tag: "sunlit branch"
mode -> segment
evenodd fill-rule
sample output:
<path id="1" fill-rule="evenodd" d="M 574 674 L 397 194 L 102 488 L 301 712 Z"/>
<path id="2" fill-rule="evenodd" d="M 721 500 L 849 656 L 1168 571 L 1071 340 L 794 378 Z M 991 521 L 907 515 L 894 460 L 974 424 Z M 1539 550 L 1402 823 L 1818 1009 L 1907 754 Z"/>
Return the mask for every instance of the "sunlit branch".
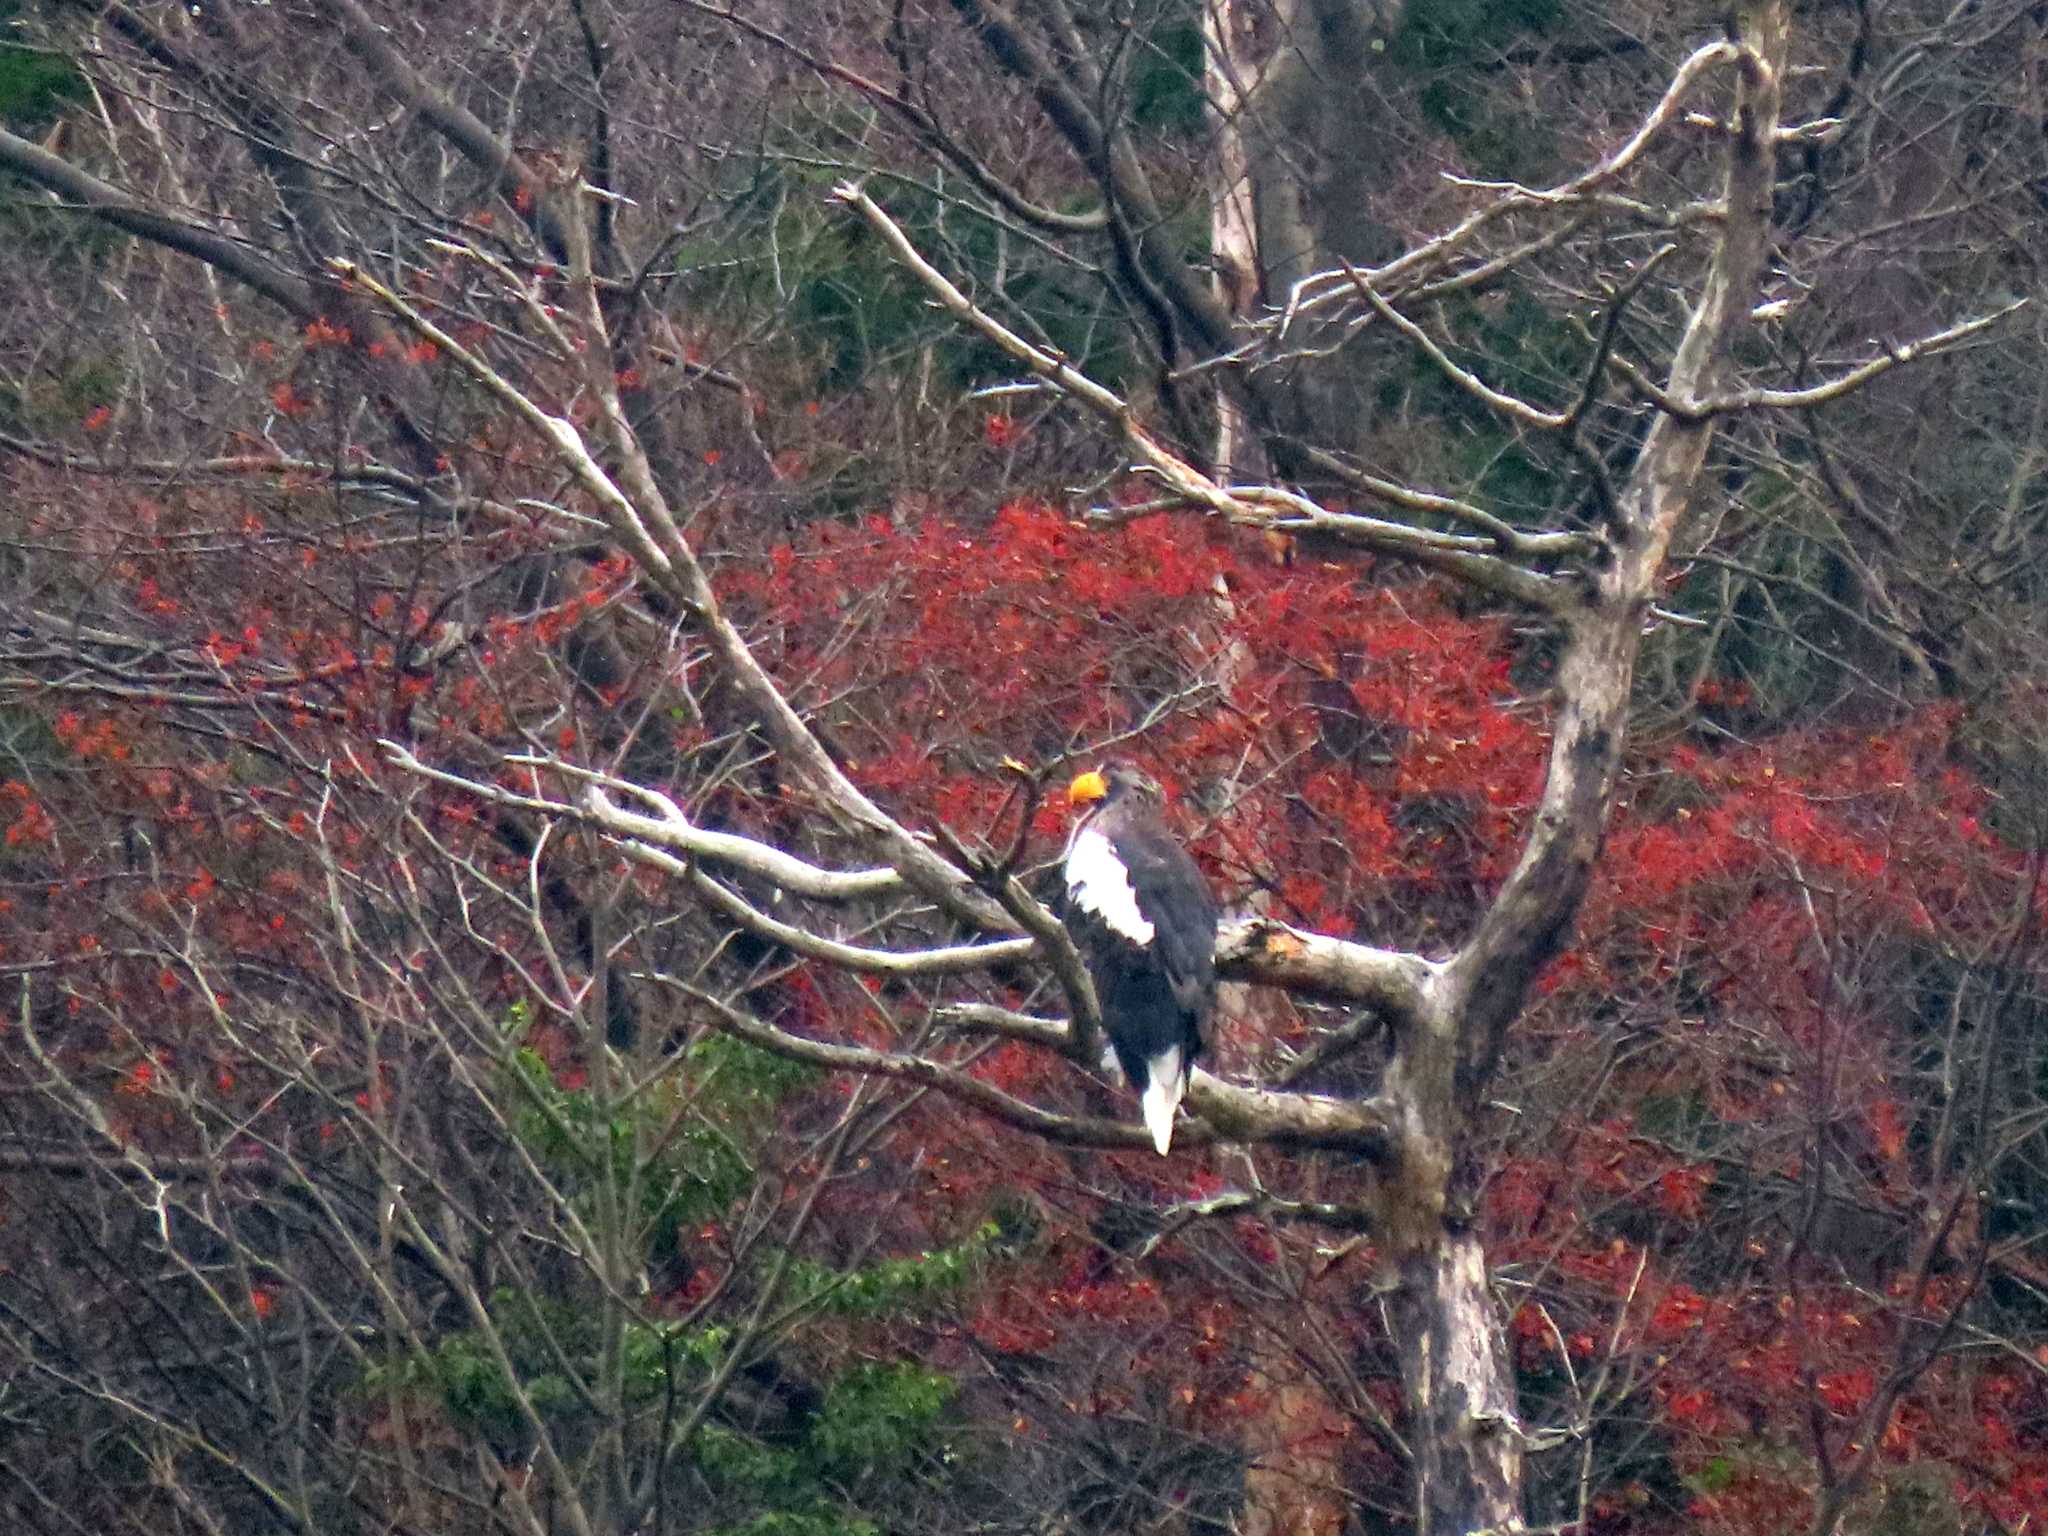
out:
<path id="1" fill-rule="evenodd" d="M 857 972 L 892 977 L 952 975 L 970 973 L 1025 960 L 1037 951 L 1037 941 L 1027 938 L 917 950 L 893 950 L 855 945 L 816 934 L 762 912 L 735 892 L 698 869 L 691 870 L 690 887 L 721 912 L 747 930 L 803 956 Z"/>
<path id="2" fill-rule="evenodd" d="M 362 287 L 454 362 L 464 372 L 546 438 L 581 488 L 605 510 L 608 524 L 625 540 L 634 556 L 658 574 L 673 570 L 669 556 L 656 542 L 632 503 L 594 458 L 574 424 L 543 409 L 496 370 L 419 311 L 416 307 L 351 261 L 337 258 L 328 265 L 346 282 Z"/>
<path id="3" fill-rule="evenodd" d="M 683 856 L 658 865 L 671 873 L 681 872 L 687 859 L 699 858 L 747 872 L 778 887 L 812 899 L 839 902 L 900 891 L 905 887 L 900 874 L 891 867 L 839 872 L 814 865 L 760 840 L 696 827 L 674 802 L 660 792 L 611 780 L 609 788 L 624 789 L 661 808 L 660 815 L 642 815 L 619 808 L 595 784 L 576 802 L 525 793 L 425 764 L 405 745 L 387 740 L 379 743 L 392 763 L 410 774 L 458 789 L 495 804 L 583 823 L 621 839 L 628 853 L 635 853 L 635 845 L 653 845 L 647 852 L 669 849 Z M 544 767 L 576 777 L 601 777 L 565 764 L 549 762 Z M 542 766 L 521 758 L 520 766 Z"/>
<path id="4" fill-rule="evenodd" d="M 932 1008 L 931 1017 L 935 1023 L 974 1032 L 994 1034 L 1063 1052 L 1069 1050 L 1071 1039 L 1067 1021 L 1022 1013 L 993 1004 L 977 1003 L 952 1003 Z"/>
<path id="5" fill-rule="evenodd" d="M 524 279 L 507 263 L 481 247 L 470 242 L 436 238 L 425 242 L 426 248 L 484 266 L 497 278 L 506 293 L 514 297 L 539 334 L 555 347 L 558 355 L 565 358 L 573 356 L 578 348 L 551 307 L 540 300 L 535 282 Z"/>
<path id="6" fill-rule="evenodd" d="M 1582 195 L 1618 178 L 1642 156 L 1662 131 L 1678 116 L 1681 104 L 1698 80 L 1715 66 L 1737 60 L 1742 50 L 1737 43 L 1724 38 L 1700 46 L 1680 64 L 1659 100 L 1631 136 L 1609 156 L 1572 179 L 1542 192 L 1518 187 L 1516 191 L 1538 200 L 1553 201 Z"/>
<path id="7" fill-rule="evenodd" d="M 1480 530 L 1483 538 L 1461 547 L 1480 548 L 1524 558 L 1561 558 L 1584 554 L 1597 542 L 1588 534 L 1566 531 L 1527 532 L 1471 503 L 1407 486 L 1360 469 L 1325 449 L 1304 448 L 1300 451 L 1307 463 L 1367 495 L 1414 512 L 1450 518 Z M 1311 532 L 1324 533 L 1343 541 L 1347 536 L 1344 525 L 1360 515 L 1334 512 L 1318 507 Z M 1387 529 L 1408 526 L 1388 523 Z"/>
<path id="8" fill-rule="evenodd" d="M 1253 1088 L 1228 1082 L 1198 1067 L 1192 1076 L 1185 1101 L 1189 1111 L 1235 1140 L 1286 1140 L 1297 1135 L 1311 1140 L 1333 1121 L 1341 1125 L 1345 1112 L 1361 1111 L 1374 1127 L 1379 1149 L 1389 1157 L 1398 1155 L 1387 1107 L 1379 1100 L 1340 1099 L 1286 1089 Z M 964 1030 L 1018 1040 L 1061 1051 L 1087 1066 L 1093 1063 L 1070 1047 L 1071 1035 L 1066 1021 L 1021 1013 L 986 1003 L 946 1004 L 931 1010 L 934 1022 Z"/>
<path id="9" fill-rule="evenodd" d="M 814 865 L 756 839 L 696 827 L 673 801 L 656 791 L 565 763 L 516 758 L 519 765 L 547 769 L 585 780 L 592 787 L 576 802 L 521 792 L 426 765 L 401 743 L 381 742 L 390 761 L 407 772 L 508 807 L 579 821 L 618 838 L 625 854 L 677 877 L 688 877 L 693 858 L 724 865 L 801 896 L 822 901 L 841 902 L 903 891 L 905 882 L 893 868 L 837 871 Z M 1371 1006 L 1397 1022 L 1411 1020 L 1426 1007 L 1439 967 L 1419 956 L 1298 929 L 1268 918 L 1228 923 L 1219 934 L 1216 959 L 1220 976 L 1272 986 L 1300 995 Z M 963 947 L 992 962 L 1023 956 L 1026 944 L 1045 942 L 1043 935 L 1015 941 L 1014 955 L 1007 943 Z M 611 801 L 609 792 L 626 792 L 658 809 L 654 816 L 628 811 Z"/>
<path id="10" fill-rule="evenodd" d="M 749 873 L 791 893 L 825 902 L 842 902 L 905 890 L 901 874 L 892 868 L 839 871 L 816 866 L 758 839 L 695 827 L 674 807 L 672 816 L 648 817 L 616 807 L 599 788 L 587 791 L 582 803 L 590 823 L 626 842 L 650 848 L 678 849 L 691 858 L 703 859 Z"/>
<path id="11" fill-rule="evenodd" d="M 848 944 L 781 921 L 761 911 L 696 867 L 699 860 L 745 873 L 773 887 L 809 899 L 838 903 L 906 892 L 909 887 L 895 868 L 838 871 L 812 864 L 760 840 L 697 827 L 671 798 L 659 791 L 567 763 L 521 756 L 507 760 L 516 766 L 556 772 L 585 781 L 588 787 L 575 803 L 521 792 L 426 765 L 400 743 L 384 742 L 390 761 L 406 771 L 509 807 L 579 821 L 618 840 L 619 850 L 632 860 L 684 882 L 739 925 L 807 957 L 872 974 L 908 976 L 958 974 L 1021 961 L 1036 952 L 1047 958 L 1078 1011 L 1095 1007 L 1093 989 L 1063 926 L 1017 886 L 1003 903 L 1027 936 L 924 950 L 894 950 Z M 610 799 L 612 793 L 630 795 L 653 809 L 653 815 L 627 810 Z M 1084 1025 L 1076 1049 L 1086 1053 L 1093 1030 Z"/>
<path id="12" fill-rule="evenodd" d="M 876 844 L 911 884 L 967 922 L 998 930 L 1008 927 L 1007 917 L 924 843 L 872 801 L 845 774 L 793 708 L 722 611 L 708 577 L 654 485 L 651 471 L 623 414 L 609 367 L 595 384 L 605 420 L 640 499 L 630 496 L 599 463 L 574 422 L 546 411 L 477 354 L 464 347 L 400 295 L 350 262 L 332 263 L 342 277 L 364 288 L 552 444 L 565 468 L 600 507 L 609 526 L 644 572 L 685 614 L 710 647 L 775 747 L 837 822 Z M 587 305 L 596 308 L 586 269 L 580 272 Z M 601 313 L 592 334 L 602 336 Z"/>
<path id="13" fill-rule="evenodd" d="M 1469 535 L 1430 529 L 1363 515 L 1331 511 L 1299 492 L 1264 484 L 1231 485 L 1223 491 L 1239 507 L 1227 514 L 1232 520 L 1275 531 L 1323 538 L 1383 550 L 1397 540 L 1439 552 L 1489 555 L 1502 549 L 1506 537 Z M 1130 506 L 1109 505 L 1089 509 L 1086 520 L 1099 527 L 1118 526 L 1159 510 L 1187 506 L 1188 498 L 1180 494 Z M 1245 515 L 1243 507 L 1267 514 L 1261 517 Z"/>
<path id="14" fill-rule="evenodd" d="M 1390 1020 L 1405 1027 L 1429 1009 L 1442 966 L 1411 952 L 1379 948 L 1293 927 L 1274 919 L 1262 917 L 1225 923 L 1219 933 L 1216 951 L 1217 972 L 1222 978 L 1273 986 L 1299 996 L 1352 1003 L 1377 1009 Z"/>
<path id="15" fill-rule="evenodd" d="M 1373 311 L 1406 338 L 1455 386 L 1502 415 L 1535 427 L 1553 431 L 1562 429 L 1568 423 L 1566 413 L 1545 411 L 1519 398 L 1494 389 L 1472 372 L 1455 363 L 1423 328 L 1392 307 L 1364 274 L 1347 261 L 1343 268 L 1355 289 Z"/>

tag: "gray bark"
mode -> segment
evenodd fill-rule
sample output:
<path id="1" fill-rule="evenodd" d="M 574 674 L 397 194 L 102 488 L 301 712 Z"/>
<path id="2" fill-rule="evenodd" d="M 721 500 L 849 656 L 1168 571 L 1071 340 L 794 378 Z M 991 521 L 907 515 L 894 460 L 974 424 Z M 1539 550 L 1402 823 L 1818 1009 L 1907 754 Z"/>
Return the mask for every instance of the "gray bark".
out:
<path id="1" fill-rule="evenodd" d="M 1417 1530 L 1428 1534 L 1522 1530 L 1522 1434 L 1515 1413 L 1514 1385 L 1500 1323 L 1488 1283 L 1486 1257 L 1477 1233 L 1462 1230 L 1430 1248 L 1405 1255 L 1394 1264 L 1396 1284 L 1387 1304 L 1402 1370 L 1414 1457 L 1412 1471 Z"/>
<path id="2" fill-rule="evenodd" d="M 1382 1091 L 1396 1121 L 1412 1128 L 1389 1178 L 1380 1217 L 1392 1251 L 1390 1314 L 1396 1322 L 1414 1451 L 1418 1529 L 1430 1536 L 1522 1529 L 1522 1440 L 1514 1415 L 1514 1382 L 1478 1236 L 1461 1222 L 1460 1158 L 1465 1128 L 1478 1113 L 1505 1039 L 1539 971 L 1560 951 L 1587 890 L 1614 795 L 1642 629 L 1674 534 L 1700 484 L 1713 422 L 1668 413 L 1654 424 L 1619 494 L 1608 559 L 1587 571 L 1580 604 L 1566 619 L 1567 638 L 1557 673 L 1553 744 L 1545 785 L 1522 857 L 1471 938 L 1435 979 L 1433 1002 L 1406 1030 Z M 1726 388 L 1729 356 L 1755 298 L 1770 226 L 1788 13 L 1785 0 L 1761 0 L 1740 19 L 1735 61 L 1740 83 L 1725 180 L 1726 220 L 1664 389 L 1680 403 L 1709 399 Z"/>

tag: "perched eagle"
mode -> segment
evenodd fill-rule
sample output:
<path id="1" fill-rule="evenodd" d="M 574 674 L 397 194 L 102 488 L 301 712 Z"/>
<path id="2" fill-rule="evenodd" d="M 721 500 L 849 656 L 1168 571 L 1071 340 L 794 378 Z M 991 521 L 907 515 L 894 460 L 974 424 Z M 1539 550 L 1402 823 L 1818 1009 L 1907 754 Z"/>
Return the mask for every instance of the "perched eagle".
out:
<path id="1" fill-rule="evenodd" d="M 1141 1098 L 1145 1120 L 1161 1156 L 1169 1150 L 1174 1117 L 1201 1046 L 1214 1003 L 1213 953 L 1217 928 L 1217 911 L 1201 871 L 1160 820 L 1161 792 L 1156 784 L 1131 766 L 1117 765 L 1076 776 L 1068 790 L 1069 804 L 1081 812 L 1069 838 L 1063 865 L 1066 920 L 1093 980 L 1106 1033 L 1127 1080 Z"/>

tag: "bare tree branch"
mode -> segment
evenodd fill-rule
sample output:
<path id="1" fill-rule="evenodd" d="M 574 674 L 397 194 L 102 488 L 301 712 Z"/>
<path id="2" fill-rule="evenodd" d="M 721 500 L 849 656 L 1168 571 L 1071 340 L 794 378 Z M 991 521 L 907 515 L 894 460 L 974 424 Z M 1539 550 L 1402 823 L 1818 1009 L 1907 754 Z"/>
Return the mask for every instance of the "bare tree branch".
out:
<path id="1" fill-rule="evenodd" d="M 1498 540 L 1436 533 L 1382 520 L 1328 512 L 1300 493 L 1269 487 L 1234 490 L 1223 486 L 1170 449 L 1143 425 L 1127 402 L 1057 356 L 1025 340 L 974 303 L 918 252 L 898 225 L 859 187 L 845 183 L 832 195 L 860 213 L 945 308 L 1052 385 L 1114 424 L 1141 471 L 1157 476 L 1178 501 L 1244 525 L 1286 531 L 1328 533 L 1364 547 L 1406 558 L 1534 608 L 1548 610 L 1560 600 L 1551 579 L 1494 557 Z"/>
<path id="2" fill-rule="evenodd" d="M 1670 541 L 1699 481 L 1713 426 L 1663 415 L 1653 425 L 1617 498 L 1614 562 L 1589 574 L 1584 606 L 1568 620 L 1566 645 L 1557 670 L 1558 705 L 1546 781 L 1521 858 L 1472 935 L 1449 964 L 1444 980 L 1463 1034 L 1461 1073 L 1483 1082 L 1497 1059 L 1502 1038 L 1541 966 L 1555 954 L 1591 875 L 1618 772 L 1642 617 L 1656 593 Z M 1672 365 L 1665 390 L 1677 399 L 1710 395 L 1724 376 L 1736 337 L 1747 324 L 1763 264 L 1775 187 L 1774 134 L 1780 108 L 1788 26 L 1784 0 L 1769 0 L 1752 11 L 1740 45 L 1719 45 L 1694 57 L 1734 46 L 1741 86 L 1726 175 L 1727 220 Z"/>
<path id="3" fill-rule="evenodd" d="M 964 1072 L 924 1057 L 814 1040 L 783 1030 L 697 988 L 665 976 L 654 978 L 709 1009 L 718 1027 L 771 1053 L 819 1067 L 912 1082 L 943 1092 L 1005 1123 L 1057 1143 L 1143 1150 L 1152 1147 L 1150 1133 L 1142 1125 L 1058 1114 L 1028 1104 Z M 1189 1144 L 1225 1139 L 1341 1149 L 1374 1159 L 1390 1152 L 1390 1130 L 1378 1103 L 1238 1087 L 1198 1070 L 1184 1100 L 1199 1117 L 1184 1135 Z"/>
<path id="4" fill-rule="evenodd" d="M 1908 343 L 1899 345 L 1837 377 L 1812 386 L 1791 390 L 1758 388 L 1695 400 L 1649 380 L 1635 365 L 1622 358 L 1609 358 L 1609 365 L 1664 413 L 1694 423 L 1724 415 L 1759 409 L 1805 410 L 1841 400 L 1898 366 L 1944 352 L 1984 332 L 2027 306 L 2031 300 L 2023 297 L 1985 315 L 1962 321 Z"/>
<path id="5" fill-rule="evenodd" d="M 235 279 L 304 323 L 321 316 L 320 297 L 307 281 L 274 265 L 251 247 L 218 232 L 162 213 L 25 139 L 0 129 L 0 166 L 64 198 L 81 211 L 113 227 L 198 260 Z"/>

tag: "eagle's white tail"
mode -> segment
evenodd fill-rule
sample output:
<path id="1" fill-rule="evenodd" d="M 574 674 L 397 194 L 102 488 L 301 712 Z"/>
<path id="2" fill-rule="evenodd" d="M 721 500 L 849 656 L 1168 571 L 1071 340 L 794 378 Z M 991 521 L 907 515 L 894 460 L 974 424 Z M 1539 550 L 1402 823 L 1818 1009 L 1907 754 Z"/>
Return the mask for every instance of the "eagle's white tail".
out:
<path id="1" fill-rule="evenodd" d="M 1150 1058 L 1146 1064 L 1148 1083 L 1141 1100 L 1144 1118 L 1160 1156 L 1168 1155 L 1176 1111 L 1185 1090 L 1182 1046 L 1173 1046 Z"/>

